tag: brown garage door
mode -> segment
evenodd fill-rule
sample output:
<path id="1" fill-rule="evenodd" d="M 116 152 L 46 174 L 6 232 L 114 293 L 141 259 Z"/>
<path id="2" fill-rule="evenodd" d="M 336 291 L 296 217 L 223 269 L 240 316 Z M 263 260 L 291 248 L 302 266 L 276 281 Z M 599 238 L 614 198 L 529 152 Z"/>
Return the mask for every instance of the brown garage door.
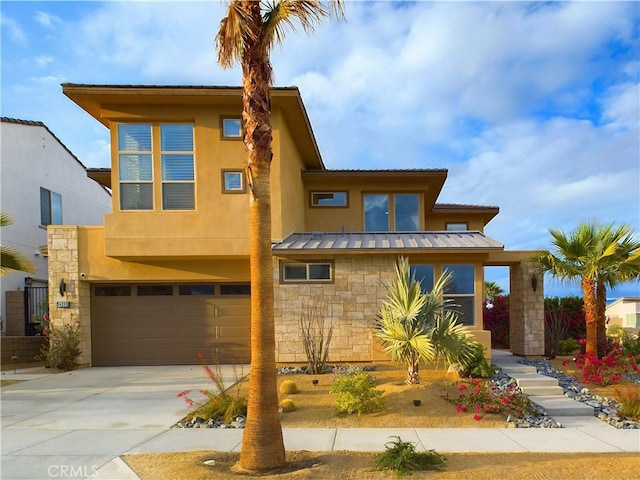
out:
<path id="1" fill-rule="evenodd" d="M 155 365 L 198 364 L 200 352 L 208 362 L 215 356 L 219 363 L 248 363 L 250 359 L 249 335 L 250 307 L 249 285 L 226 284 L 192 285 L 147 285 L 94 285 L 92 289 L 91 313 L 92 363 L 97 366 L 118 365 Z"/>

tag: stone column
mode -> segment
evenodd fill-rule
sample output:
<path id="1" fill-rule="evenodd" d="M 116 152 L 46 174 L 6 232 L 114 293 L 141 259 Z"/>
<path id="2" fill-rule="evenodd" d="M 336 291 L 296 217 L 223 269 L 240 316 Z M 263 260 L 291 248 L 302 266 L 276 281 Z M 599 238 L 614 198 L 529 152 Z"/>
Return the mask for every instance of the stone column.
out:
<path id="1" fill-rule="evenodd" d="M 48 241 L 49 301 L 50 321 L 56 326 L 78 322 L 80 326 L 80 347 L 81 353 L 77 363 L 83 365 L 91 364 L 91 336 L 90 313 L 90 285 L 86 282 L 80 282 L 78 259 L 78 226 L 48 226 Z M 60 292 L 61 281 L 64 281 L 65 293 Z M 69 302 L 69 307 L 65 306 L 57 302 Z"/>
<path id="2" fill-rule="evenodd" d="M 509 306 L 510 326 L 510 349 L 513 354 L 528 357 L 544 356 L 544 295 L 543 276 L 536 271 L 536 265 L 523 260 L 519 264 L 510 266 L 510 302 Z"/>

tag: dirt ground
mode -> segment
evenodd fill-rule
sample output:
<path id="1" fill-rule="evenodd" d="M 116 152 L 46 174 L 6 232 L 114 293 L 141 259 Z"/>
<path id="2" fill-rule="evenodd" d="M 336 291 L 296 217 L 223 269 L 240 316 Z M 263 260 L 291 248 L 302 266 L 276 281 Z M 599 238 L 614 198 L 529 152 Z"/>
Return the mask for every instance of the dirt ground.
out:
<path id="1" fill-rule="evenodd" d="M 640 473 L 640 461 L 637 454 L 624 453 L 618 454 L 543 454 L 539 453 L 513 454 L 447 454 L 446 470 L 441 472 L 418 472 L 410 478 L 422 479 L 473 480 L 638 480 Z M 200 451 L 179 454 L 133 455 L 123 457 L 126 463 L 144 480 L 236 480 L 256 477 L 232 473 L 231 468 L 239 460 L 239 453 L 208 452 Z M 397 477 L 391 472 L 373 471 L 375 453 L 338 452 L 324 453 L 300 452 L 287 452 L 287 466 L 282 472 L 263 475 L 257 478 L 280 480 L 298 480 L 307 479 L 330 480 L 338 478 L 342 480 L 379 480 Z M 202 464 L 206 460 L 214 460 L 216 465 L 210 466 Z"/>

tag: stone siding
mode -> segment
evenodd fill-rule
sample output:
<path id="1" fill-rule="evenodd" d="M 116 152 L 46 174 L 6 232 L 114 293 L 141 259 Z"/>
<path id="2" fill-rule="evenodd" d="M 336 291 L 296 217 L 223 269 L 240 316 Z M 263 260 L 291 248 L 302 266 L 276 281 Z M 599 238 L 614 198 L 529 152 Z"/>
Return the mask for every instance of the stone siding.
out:
<path id="1" fill-rule="evenodd" d="M 6 336 L 21 336 L 25 335 L 25 294 L 23 290 L 18 291 L 8 291 L 5 293 L 6 305 Z"/>
<path id="2" fill-rule="evenodd" d="M 315 301 L 320 301 L 325 315 L 325 325 L 333 324 L 333 334 L 329 349 L 329 362 L 345 362 L 372 361 L 374 354 L 372 327 L 382 302 L 386 297 L 385 285 L 392 281 L 394 276 L 395 255 L 363 255 L 335 256 L 334 283 L 320 284 L 282 284 L 279 280 L 279 270 L 277 261 L 275 267 L 275 304 L 276 358 L 278 362 L 288 362 L 303 363 L 307 361 L 301 336 L 299 323 L 302 310 Z M 328 257 L 314 256 L 314 260 L 328 259 Z"/>
<path id="3" fill-rule="evenodd" d="M 543 278 L 541 274 L 537 273 L 534 265 L 523 260 L 519 265 L 515 265 L 510 268 L 510 303 L 509 307 L 510 319 L 510 349 L 513 354 L 528 357 L 544 356 L 545 341 L 544 328 L 544 309 Z M 533 291 L 532 278 L 535 274 L 537 282 L 537 289 Z"/>
<path id="4" fill-rule="evenodd" d="M 77 363 L 84 365 L 91 363 L 91 334 L 90 311 L 90 284 L 80 280 L 78 268 L 78 226 L 48 226 L 49 297 L 50 321 L 57 326 L 79 322 L 80 328 L 80 345 L 81 353 Z M 61 279 L 65 281 L 66 291 L 64 295 L 60 294 L 59 287 Z M 61 308 L 56 305 L 60 301 L 67 301 L 71 304 L 69 308 Z"/>
<path id="5" fill-rule="evenodd" d="M 47 338 L 42 336 L 33 336 L 29 337 L 21 336 L 1 336 L 0 342 L 1 361 L 3 365 L 12 365 L 14 362 L 12 359 L 13 355 L 19 357 L 15 362 L 20 363 L 32 362 L 37 361 L 42 349 L 47 343 Z"/>

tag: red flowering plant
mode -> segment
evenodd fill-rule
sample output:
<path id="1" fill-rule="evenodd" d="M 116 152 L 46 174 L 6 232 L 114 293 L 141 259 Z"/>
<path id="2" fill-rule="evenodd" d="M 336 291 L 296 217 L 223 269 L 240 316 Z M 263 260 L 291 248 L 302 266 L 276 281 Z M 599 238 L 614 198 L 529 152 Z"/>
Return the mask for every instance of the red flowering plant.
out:
<path id="1" fill-rule="evenodd" d="M 477 421 L 481 420 L 484 414 L 498 414 L 506 410 L 520 417 L 526 413 L 533 413 L 534 409 L 527 397 L 518 392 L 515 386 L 510 387 L 506 392 L 501 391 L 488 380 L 476 379 L 453 382 L 448 388 L 441 391 L 440 396 L 445 400 L 455 405 L 457 413 L 465 413 L 471 410 L 475 412 L 473 418 Z"/>
<path id="2" fill-rule="evenodd" d="M 198 353 L 198 357 L 205 374 L 213 383 L 217 389 L 217 393 L 207 390 L 196 390 L 204 397 L 199 400 L 194 400 L 189 396 L 194 390 L 188 389 L 180 392 L 175 396 L 183 399 L 189 408 L 196 408 L 184 420 L 191 418 L 199 417 L 205 420 L 213 419 L 220 420 L 225 423 L 229 423 L 235 416 L 242 415 L 246 415 L 247 407 L 247 399 L 240 396 L 240 381 L 244 376 L 241 371 L 239 373 L 234 364 L 233 369 L 235 379 L 234 386 L 235 394 L 230 394 L 230 387 L 226 387 L 221 366 L 214 360 L 215 368 L 210 367 L 205 361 L 202 353 Z"/>
<path id="3" fill-rule="evenodd" d="M 577 354 L 574 360 L 576 368 L 581 371 L 582 378 L 580 379 L 585 383 L 591 383 L 602 386 L 618 383 L 623 378 L 624 374 L 633 372 L 640 373 L 640 369 L 638 365 L 640 362 L 640 355 L 635 355 L 629 352 L 624 352 L 620 346 L 615 346 L 606 355 L 599 359 L 597 356 L 591 353 L 583 353 Z M 562 362 L 565 367 L 572 361 L 566 360 Z"/>

